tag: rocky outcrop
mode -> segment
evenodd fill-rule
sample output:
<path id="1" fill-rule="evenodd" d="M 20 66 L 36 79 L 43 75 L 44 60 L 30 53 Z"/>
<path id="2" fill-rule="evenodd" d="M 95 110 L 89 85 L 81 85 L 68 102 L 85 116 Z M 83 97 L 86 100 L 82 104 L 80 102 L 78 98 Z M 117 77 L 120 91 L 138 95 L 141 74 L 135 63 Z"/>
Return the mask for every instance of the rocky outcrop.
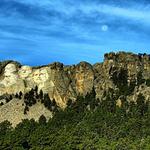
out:
<path id="1" fill-rule="evenodd" d="M 133 81 L 137 82 L 139 73 L 141 72 L 141 76 L 145 79 L 150 79 L 150 56 L 145 54 L 141 55 L 131 54 L 133 53 L 118 52 L 120 53 L 113 53 L 105 54 L 104 63 L 99 63 L 92 65 L 86 62 L 80 62 L 79 64 L 71 66 L 65 66 L 61 63 L 55 63 L 44 66 L 39 67 L 21 66 L 19 62 L 7 61 L 0 63 L 0 68 L 1 72 L 0 77 L 0 95 L 7 94 L 5 93 L 12 94 L 19 93 L 20 91 L 25 92 L 29 91 L 37 85 L 40 91 L 42 89 L 44 93 L 49 93 L 49 95 L 52 99 L 54 98 L 61 107 L 65 107 L 65 105 L 68 99 L 72 99 L 75 100 L 77 95 L 81 94 L 86 95 L 86 93 L 91 91 L 94 85 L 98 98 L 100 98 L 104 90 L 111 88 L 115 89 L 116 87 L 112 79 L 112 76 L 119 73 L 121 69 L 126 70 L 128 79 L 128 84 Z"/>
<path id="2" fill-rule="evenodd" d="M 26 115 L 22 112 L 24 112 L 24 102 L 22 100 L 14 99 L 12 100 L 8 103 L 4 105 L 0 108 L 0 122 L 7 120 L 11 122 L 13 127 L 14 127 L 24 119 L 30 119 L 34 118 L 35 121 L 38 121 L 40 116 L 43 115 L 48 119 L 52 117 L 52 113 L 44 107 L 45 106 L 40 103 L 37 103 L 31 107 L 30 106 L 30 110 Z"/>
<path id="3" fill-rule="evenodd" d="M 91 91 L 94 86 L 94 90 L 95 88 L 97 98 L 101 100 L 104 95 L 104 92 L 109 91 L 107 90 L 112 89 L 117 93 L 120 87 L 127 84 L 127 88 L 134 83 L 133 91 L 127 96 L 130 101 L 136 101 L 138 93 L 142 93 L 145 96 L 146 100 L 150 100 L 150 89 L 149 84 L 145 84 L 150 81 L 150 56 L 145 54 L 141 54 L 137 55 L 132 53 L 119 52 L 117 53 L 111 53 L 105 54 L 103 63 L 97 63 L 93 65 L 86 62 L 80 62 L 79 64 L 70 66 L 65 66 L 61 63 L 58 62 L 44 66 L 37 67 L 23 66 L 19 62 L 10 61 L 0 62 L 0 96 L 6 94 L 15 94 L 21 92 L 25 93 L 29 91 L 36 86 L 38 86 L 38 93 L 41 89 L 45 93 L 49 94 L 50 99 L 55 99 L 58 106 L 65 108 L 68 100 L 71 99 L 75 101 L 78 95 L 85 95 Z M 0 111 L 2 111 L 1 107 L 5 107 L 0 105 Z"/>

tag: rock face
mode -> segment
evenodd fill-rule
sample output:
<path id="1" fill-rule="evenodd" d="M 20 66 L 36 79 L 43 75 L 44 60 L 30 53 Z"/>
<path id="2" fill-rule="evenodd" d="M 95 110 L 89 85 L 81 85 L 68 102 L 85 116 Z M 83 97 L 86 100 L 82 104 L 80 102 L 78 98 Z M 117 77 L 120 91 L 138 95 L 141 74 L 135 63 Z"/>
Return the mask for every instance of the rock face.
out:
<path id="1" fill-rule="evenodd" d="M 19 93 L 20 91 L 25 92 L 29 91 L 37 85 L 40 92 L 41 88 L 44 93 L 49 93 L 50 98 L 54 98 L 61 107 L 65 107 L 66 103 L 68 99 L 76 99 L 77 95 L 81 94 L 85 95 L 92 90 L 94 85 L 98 98 L 101 98 L 103 91 L 109 88 L 115 89 L 116 87 L 111 77 L 112 77 L 114 73 L 119 74 L 122 69 L 126 71 L 128 79 L 128 85 L 133 81 L 137 82 L 138 75 L 141 71 L 141 75 L 145 80 L 150 79 L 150 56 L 146 55 L 138 55 L 130 53 L 120 52 L 118 53 L 113 53 L 105 54 L 105 58 L 103 63 L 96 64 L 92 65 L 86 62 L 80 62 L 79 64 L 71 66 L 65 66 L 60 63 L 55 63 L 45 66 L 38 67 L 22 66 L 15 62 L 11 61 L 5 62 L 2 63 L 6 65 L 1 65 L 0 70 L 1 70 L 0 79 L 0 95 L 7 94 L 5 93 L 12 94 Z"/>
<path id="2" fill-rule="evenodd" d="M 12 62 L 10 62 L 3 67 L 3 72 L 1 73 L 0 88 L 0 95 L 6 94 L 12 94 L 19 93 L 21 90 L 23 93 L 27 92 L 36 86 L 38 86 L 38 91 L 42 90 L 44 93 L 48 93 L 51 99 L 55 99 L 57 103 L 60 107 L 65 107 L 68 99 L 72 99 L 75 100 L 77 95 L 81 94 L 85 95 L 88 92 L 90 92 L 94 84 L 94 74 L 93 67 L 89 63 L 83 62 L 73 67 L 74 66 L 67 67 L 60 63 L 56 63 L 48 65 L 48 66 L 39 67 L 21 66 L 19 67 Z"/>
<path id="3" fill-rule="evenodd" d="M 0 116 L 0 122 L 7 120 L 9 120 L 12 124 L 13 128 L 14 127 L 24 119 L 30 119 L 34 118 L 35 121 L 39 121 L 38 120 L 41 115 L 43 115 L 48 119 L 52 117 L 52 113 L 44 107 L 45 106 L 40 104 L 42 103 L 37 103 L 31 107 L 30 106 L 30 110 L 25 116 L 23 112 L 24 110 L 24 106 L 23 108 L 24 102 L 20 100 L 18 102 L 18 99 L 14 99 L 12 100 L 8 103 L 2 107 L 1 106 L 0 113 L 1 111 Z"/>
<path id="4" fill-rule="evenodd" d="M 65 108 L 68 100 L 71 99 L 75 101 L 78 95 L 85 95 L 91 91 L 94 86 L 94 90 L 95 88 L 97 98 L 101 99 L 106 91 L 111 88 L 116 92 L 120 86 L 115 83 L 115 79 L 122 84 L 126 84 L 121 80 L 124 80 L 126 74 L 127 80 L 127 84 L 129 85 L 134 82 L 135 86 L 133 91 L 128 97 L 129 101 L 136 101 L 138 93 L 142 93 L 145 96 L 146 100 L 150 100 L 150 89 L 149 85 L 146 85 L 146 81 L 148 82 L 150 79 L 150 56 L 145 54 L 141 54 L 137 55 L 131 53 L 119 52 L 117 53 L 113 53 L 105 54 L 103 63 L 97 63 L 93 65 L 86 62 L 80 62 L 79 64 L 70 66 L 65 66 L 62 64 L 57 62 L 46 66 L 34 67 L 27 66 L 23 66 L 17 62 L 11 61 L 0 62 L 0 96 L 6 94 L 15 94 L 21 92 L 25 93 L 29 91 L 36 86 L 38 86 L 38 91 L 42 90 L 44 93 L 48 93 L 50 98 L 56 100 L 57 105 L 63 108 Z M 145 81 L 141 83 L 139 87 L 139 76 Z M 0 108 L 0 111 L 2 111 L 2 108 Z M 0 106 L 1 107 L 5 106 Z"/>

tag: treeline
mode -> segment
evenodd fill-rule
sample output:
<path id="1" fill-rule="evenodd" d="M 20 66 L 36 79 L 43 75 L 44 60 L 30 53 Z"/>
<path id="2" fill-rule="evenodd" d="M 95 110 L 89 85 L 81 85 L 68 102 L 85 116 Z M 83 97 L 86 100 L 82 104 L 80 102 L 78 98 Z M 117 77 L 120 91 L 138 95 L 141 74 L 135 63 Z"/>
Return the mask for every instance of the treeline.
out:
<path id="1" fill-rule="evenodd" d="M 30 107 L 38 102 L 40 102 L 49 110 L 53 112 L 57 111 L 58 107 L 56 103 L 55 99 L 52 99 L 52 101 L 47 93 L 43 93 L 43 92 L 41 89 L 39 93 L 38 91 L 38 87 L 36 85 L 36 87 L 31 89 L 29 92 L 25 93 L 24 98 L 25 107 L 24 110 L 24 114 L 27 114 L 28 110 L 29 112 L 29 107 Z"/>
<path id="2" fill-rule="evenodd" d="M 41 89 L 38 93 L 38 88 L 36 85 L 35 88 L 33 88 L 29 91 L 25 93 L 25 94 L 20 91 L 19 93 L 13 94 L 5 94 L 1 96 L 0 95 L 0 100 L 4 100 L 1 102 L 0 101 L 0 106 L 1 106 L 9 102 L 15 98 L 19 100 L 24 100 L 24 106 L 25 104 L 24 110 L 24 114 L 27 114 L 31 106 L 35 105 L 37 102 L 41 102 L 47 109 L 53 112 L 56 112 L 58 108 L 59 109 L 56 103 L 55 99 L 53 99 L 51 100 L 48 94 L 49 93 L 43 93 L 43 92 Z"/>
<path id="3" fill-rule="evenodd" d="M 0 103 L 0 106 L 4 105 L 4 104 L 9 102 L 14 98 L 20 99 L 21 101 L 23 94 L 21 91 L 19 93 L 13 94 L 7 94 L 7 93 L 3 95 L 0 96 L 0 101 L 2 100 L 3 100 L 5 101 L 1 102 Z"/>
<path id="4" fill-rule="evenodd" d="M 43 116 L 40 117 L 39 122 L 35 122 L 33 119 L 29 120 L 23 120 L 23 122 L 17 125 L 15 129 L 12 128 L 10 123 L 6 121 L 0 124 L 0 148 L 4 150 L 22 150 L 26 149 L 35 150 L 101 150 L 137 150 L 139 149 L 146 150 L 150 149 L 150 111 L 149 102 L 146 102 L 144 96 L 140 93 L 138 97 L 137 104 L 133 102 L 132 103 L 127 101 L 126 97 L 122 98 L 121 102 L 121 106 L 116 106 L 117 100 L 116 102 L 115 94 L 112 89 L 104 93 L 102 100 L 96 99 L 94 88 L 91 93 L 86 95 L 85 97 L 79 95 L 75 103 L 71 100 L 68 101 L 68 107 L 64 110 L 60 110 L 56 111 L 54 117 L 47 122 L 45 117 Z"/>

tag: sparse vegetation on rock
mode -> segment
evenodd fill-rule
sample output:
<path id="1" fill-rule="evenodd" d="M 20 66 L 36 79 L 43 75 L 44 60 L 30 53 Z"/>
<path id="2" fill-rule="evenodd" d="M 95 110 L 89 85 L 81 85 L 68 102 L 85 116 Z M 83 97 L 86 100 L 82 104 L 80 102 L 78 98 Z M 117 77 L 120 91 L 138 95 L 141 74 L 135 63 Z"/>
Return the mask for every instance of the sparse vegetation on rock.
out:
<path id="1" fill-rule="evenodd" d="M 45 116 L 41 115 L 38 122 L 36 122 L 32 119 L 33 120 L 23 120 L 23 122 L 17 125 L 15 129 L 11 129 L 11 124 L 7 121 L 0 124 L 0 147 L 5 150 L 10 147 L 13 149 L 47 149 L 51 150 L 56 149 L 93 149 L 97 150 L 105 148 L 110 149 L 122 149 L 120 148 L 129 149 L 149 149 L 150 132 L 149 127 L 149 119 L 150 114 L 148 101 L 146 104 L 145 102 L 145 98 L 141 93 L 138 97 L 137 104 L 132 102 L 130 103 L 124 98 L 122 96 L 122 106 L 118 107 L 114 98 L 114 94 L 112 89 L 108 89 L 110 90 L 103 96 L 104 100 L 100 101 L 95 97 L 95 92 L 89 93 L 84 97 L 79 95 L 75 102 L 71 101 L 72 100 L 68 101 L 68 107 L 64 110 L 60 110 L 56 112 L 52 119 L 47 122 Z"/>

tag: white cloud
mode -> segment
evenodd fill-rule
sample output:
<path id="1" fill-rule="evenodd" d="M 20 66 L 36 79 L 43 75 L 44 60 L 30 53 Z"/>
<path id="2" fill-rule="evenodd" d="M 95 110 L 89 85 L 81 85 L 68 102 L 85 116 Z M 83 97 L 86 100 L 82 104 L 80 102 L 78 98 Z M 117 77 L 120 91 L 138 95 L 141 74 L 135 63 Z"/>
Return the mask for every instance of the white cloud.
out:
<path id="1" fill-rule="evenodd" d="M 82 13 L 89 16 L 93 14 L 94 13 L 103 13 L 107 15 L 124 18 L 126 19 L 130 19 L 134 21 L 138 21 L 150 24 L 150 6 L 146 6 L 142 5 L 139 3 L 133 3 L 131 8 L 131 5 L 130 8 L 115 6 L 115 5 L 97 4 L 91 1 L 92 2 L 86 3 L 80 3 L 80 5 L 69 5 L 67 4 L 69 3 L 64 0 L 42 0 L 44 1 L 36 0 L 17 0 L 18 2 L 36 6 L 41 7 L 48 10 L 51 9 L 53 9 L 59 12 L 61 12 L 65 14 L 69 17 L 70 17 L 77 14 L 76 13 L 80 11 Z M 79 1 L 75 2 L 78 3 L 78 2 Z"/>
<path id="2" fill-rule="evenodd" d="M 89 15 L 96 12 L 97 13 L 103 13 L 107 15 L 129 19 L 136 21 L 144 22 L 146 23 L 150 23 L 150 11 L 148 6 L 146 7 L 136 8 L 136 4 L 134 7 L 126 8 L 116 6 L 101 4 L 97 5 L 93 4 L 95 5 L 86 6 L 82 5 L 80 9 L 86 14 Z"/>

